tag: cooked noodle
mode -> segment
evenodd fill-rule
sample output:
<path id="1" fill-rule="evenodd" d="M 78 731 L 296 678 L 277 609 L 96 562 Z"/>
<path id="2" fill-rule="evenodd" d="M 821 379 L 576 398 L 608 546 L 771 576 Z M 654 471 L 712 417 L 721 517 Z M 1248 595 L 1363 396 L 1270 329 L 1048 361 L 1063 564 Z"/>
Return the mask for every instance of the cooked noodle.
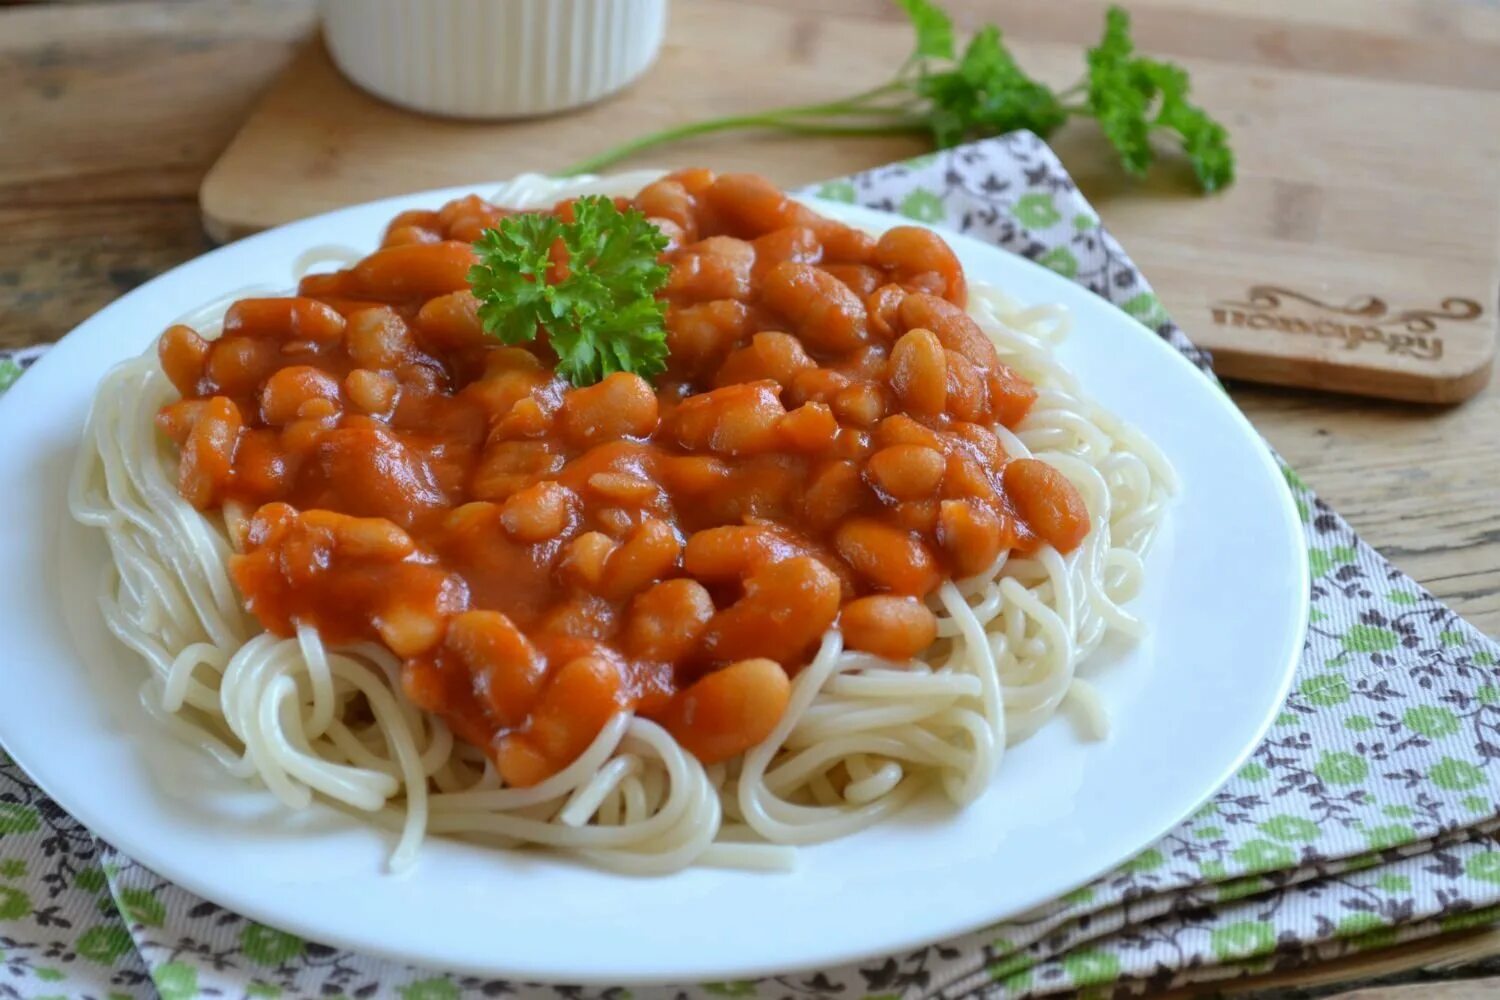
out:
<path id="1" fill-rule="evenodd" d="M 570 766 L 530 788 L 506 788 L 484 754 L 455 740 L 445 725 L 401 697 L 397 657 L 373 643 L 331 650 L 310 627 L 285 640 L 261 631 L 242 606 L 226 568 L 243 515 L 227 509 L 226 524 L 214 524 L 177 493 L 175 448 L 154 428 L 153 416 L 178 396 L 151 351 L 112 370 L 99 388 L 71 483 L 68 506 L 77 521 L 103 530 L 112 556 L 99 599 L 108 628 L 149 664 L 141 700 L 162 725 L 211 754 L 236 776 L 260 782 L 289 807 L 301 809 L 320 797 L 400 831 L 391 867 L 410 865 L 426 832 L 502 845 L 539 845 L 631 874 L 669 872 L 694 863 L 782 869 L 793 862 L 792 847 L 853 834 L 932 791 L 962 806 L 986 790 L 1007 746 L 1029 737 L 1068 700 L 1097 737 L 1107 721 L 1098 696 L 1076 672 L 1109 633 L 1138 637 L 1142 624 L 1124 608 L 1144 582 L 1143 557 L 1176 485 L 1172 470 L 1150 441 L 1089 401 L 1052 354 L 1070 326 L 1061 307 L 1023 308 L 993 288 L 971 286 L 970 311 L 995 343 L 1002 359 L 1038 386 L 1038 401 L 1018 429 L 994 428 L 1010 456 L 1036 456 L 1054 465 L 1078 488 L 1093 521 L 1085 542 L 1067 557 L 1045 546 L 1031 556 L 1002 555 L 986 573 L 943 584 L 931 599 L 940 637 L 919 662 L 895 663 L 844 649 L 837 629 L 826 634 L 815 658 L 794 677 L 790 706 L 772 735 L 737 761 L 706 768 L 654 722 L 620 713 Z M 550 203 L 578 188 L 528 176 L 506 186 L 493 200 L 521 207 Z M 228 304 L 251 290 L 241 289 L 180 320 L 209 335 Z M 298 259 L 299 271 L 358 255 L 321 246 Z M 640 175 L 610 181 L 610 191 L 638 188 Z"/>

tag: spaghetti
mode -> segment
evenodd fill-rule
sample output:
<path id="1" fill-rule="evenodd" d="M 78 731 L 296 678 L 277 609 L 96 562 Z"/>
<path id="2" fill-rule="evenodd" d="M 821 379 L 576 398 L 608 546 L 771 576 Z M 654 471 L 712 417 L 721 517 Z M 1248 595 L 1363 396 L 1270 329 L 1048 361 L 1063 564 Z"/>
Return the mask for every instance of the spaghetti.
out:
<path id="1" fill-rule="evenodd" d="M 178 451 L 155 429 L 155 415 L 179 397 L 153 352 L 115 368 L 100 385 L 71 484 L 68 504 L 75 520 L 104 531 L 112 557 L 99 600 L 108 628 L 149 665 L 141 700 L 159 722 L 214 756 L 237 777 L 261 782 L 291 809 L 328 801 L 400 832 L 392 867 L 410 865 L 425 834 L 451 835 L 503 846 L 537 845 L 631 874 L 663 873 L 697 863 L 778 869 L 791 865 L 793 847 L 849 835 L 892 815 L 920 795 L 939 794 L 961 806 L 983 793 L 1009 745 L 1027 738 L 1069 701 L 1098 736 L 1107 720 L 1079 667 L 1109 634 L 1139 636 L 1142 624 L 1124 608 L 1144 582 L 1144 556 L 1176 485 L 1171 468 L 1150 442 L 1090 401 L 1053 354 L 1069 327 L 1060 307 L 1023 308 L 994 288 L 970 286 L 967 308 L 1004 363 L 1037 387 L 1034 405 L 1015 427 L 993 426 L 1007 457 L 1041 459 L 1066 477 L 1087 507 L 1088 533 L 1066 554 L 1043 542 L 1024 555 L 1006 549 L 981 573 L 944 581 L 925 599 L 936 620 L 936 641 L 908 663 L 844 647 L 844 634 L 832 627 L 792 680 L 788 705 L 769 735 L 741 755 L 705 766 L 658 722 L 627 710 L 613 715 L 575 759 L 525 788 L 505 783 L 493 759 L 402 694 L 402 659 L 378 642 L 333 645 L 306 623 L 284 638 L 265 631 L 245 607 L 228 567 L 243 540 L 248 512 L 226 503 L 222 520 L 213 521 L 179 494 Z M 493 202 L 524 209 L 579 193 L 579 185 L 527 177 L 500 189 Z M 221 299 L 183 321 L 210 336 L 228 301 Z M 299 262 L 305 267 L 340 258 L 325 248 Z M 640 177 L 620 177 L 608 190 L 635 190 Z"/>

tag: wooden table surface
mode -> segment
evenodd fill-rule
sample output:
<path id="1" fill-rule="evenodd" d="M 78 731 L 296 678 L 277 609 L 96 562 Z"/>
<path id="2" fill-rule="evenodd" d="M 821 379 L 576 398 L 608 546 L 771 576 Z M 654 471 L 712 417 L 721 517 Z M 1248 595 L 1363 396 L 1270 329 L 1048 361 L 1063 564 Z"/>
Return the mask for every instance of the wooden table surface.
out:
<path id="1" fill-rule="evenodd" d="M 107 302 L 154 275 L 210 248 L 197 208 L 198 185 L 260 94 L 313 29 L 314 11 L 308 0 L 118 0 L 100 3 L 38 4 L 0 9 L 0 348 L 51 342 Z M 1492 386 L 1466 404 L 1444 410 L 1248 386 L 1231 386 L 1232 397 L 1304 478 L 1372 544 L 1488 634 L 1500 636 L 1500 390 Z M 1384 37 L 1429 37 L 1432 57 L 1424 65 L 1381 68 L 1380 72 L 1457 73 L 1500 94 L 1500 9 L 1469 0 L 1135 0 L 1143 48 L 1150 49 L 1149 25 L 1176 12 L 1280 9 L 1297 36 L 1248 38 L 1268 58 L 1291 59 L 1315 69 L 1323 59 L 1366 59 Z M 890 16 L 886 0 L 761 0 L 796 10 L 827 3 L 868 6 L 872 17 Z M 1035 16 L 1052 25 L 1042 5 L 1004 4 L 1006 22 Z M 1447 45 L 1466 54 L 1461 65 L 1442 58 Z M 1128 248 L 1131 231 L 1115 229 Z"/>

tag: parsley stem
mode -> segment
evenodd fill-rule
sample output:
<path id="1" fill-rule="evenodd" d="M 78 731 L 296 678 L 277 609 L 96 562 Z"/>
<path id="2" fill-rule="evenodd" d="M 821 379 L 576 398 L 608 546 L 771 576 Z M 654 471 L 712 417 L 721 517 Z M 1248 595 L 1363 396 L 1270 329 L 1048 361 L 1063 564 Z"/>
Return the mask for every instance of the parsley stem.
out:
<path id="1" fill-rule="evenodd" d="M 801 134 L 810 134 L 836 136 L 862 136 L 897 135 L 928 131 L 926 120 L 918 118 L 903 118 L 883 123 L 861 124 L 808 123 L 768 121 L 762 123 L 765 127 Z"/>
<path id="2" fill-rule="evenodd" d="M 799 134 L 837 136 L 906 134 L 924 131 L 927 127 L 924 119 L 906 114 L 902 108 L 852 110 L 846 107 L 847 102 L 836 102 L 831 104 L 811 105 L 756 114 L 724 117 L 661 130 L 618 145 L 571 165 L 557 174 L 562 177 L 591 172 L 649 148 L 692 137 L 740 128 L 755 127 L 773 129 Z M 799 118 L 816 116 L 835 117 L 854 114 L 888 118 L 884 121 L 856 124 L 799 121 Z M 882 93 L 889 88 L 878 88 Z"/>
<path id="3" fill-rule="evenodd" d="M 909 85 L 905 80 L 898 78 L 881 85 L 836 101 L 788 107 L 763 112 L 762 115 L 795 116 L 847 113 L 871 100 L 895 92 L 909 89 Z"/>

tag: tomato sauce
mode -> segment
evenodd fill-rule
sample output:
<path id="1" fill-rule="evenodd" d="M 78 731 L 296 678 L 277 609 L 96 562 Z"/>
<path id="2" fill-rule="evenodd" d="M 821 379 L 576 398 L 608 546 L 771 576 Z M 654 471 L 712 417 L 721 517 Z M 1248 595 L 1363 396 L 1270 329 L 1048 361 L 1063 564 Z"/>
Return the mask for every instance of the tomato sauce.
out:
<path id="1" fill-rule="evenodd" d="M 815 214 L 758 177 L 685 170 L 653 183 L 630 201 L 666 232 L 668 369 L 653 385 L 624 372 L 582 389 L 556 378 L 545 336 L 522 349 L 484 335 L 466 276 L 474 257 L 469 244 L 508 213 L 475 197 L 396 217 L 378 251 L 344 271 L 305 277 L 295 297 L 242 300 L 231 307 L 216 341 L 175 326 L 160 341 L 161 364 L 184 398 L 162 409 L 157 423 L 180 447 L 179 489 L 200 510 L 228 509 L 238 549 L 230 573 L 258 621 L 278 636 L 313 625 L 331 645 L 376 640 L 402 659 L 404 693 L 493 757 L 508 784 L 530 786 L 569 764 L 622 708 L 659 721 L 704 762 L 727 759 L 765 738 L 785 710 L 790 682 L 830 626 L 841 625 L 847 646 L 899 660 L 917 655 L 935 639 L 935 619 L 922 600 L 948 578 L 980 574 L 1008 549 L 1076 548 L 1089 527 L 1078 493 L 1046 463 L 1007 457 L 991 427 L 1016 425 L 1034 402 L 1035 388 L 999 360 L 990 341 L 965 312 L 965 275 L 948 245 L 927 229 L 900 226 L 877 238 Z"/>

